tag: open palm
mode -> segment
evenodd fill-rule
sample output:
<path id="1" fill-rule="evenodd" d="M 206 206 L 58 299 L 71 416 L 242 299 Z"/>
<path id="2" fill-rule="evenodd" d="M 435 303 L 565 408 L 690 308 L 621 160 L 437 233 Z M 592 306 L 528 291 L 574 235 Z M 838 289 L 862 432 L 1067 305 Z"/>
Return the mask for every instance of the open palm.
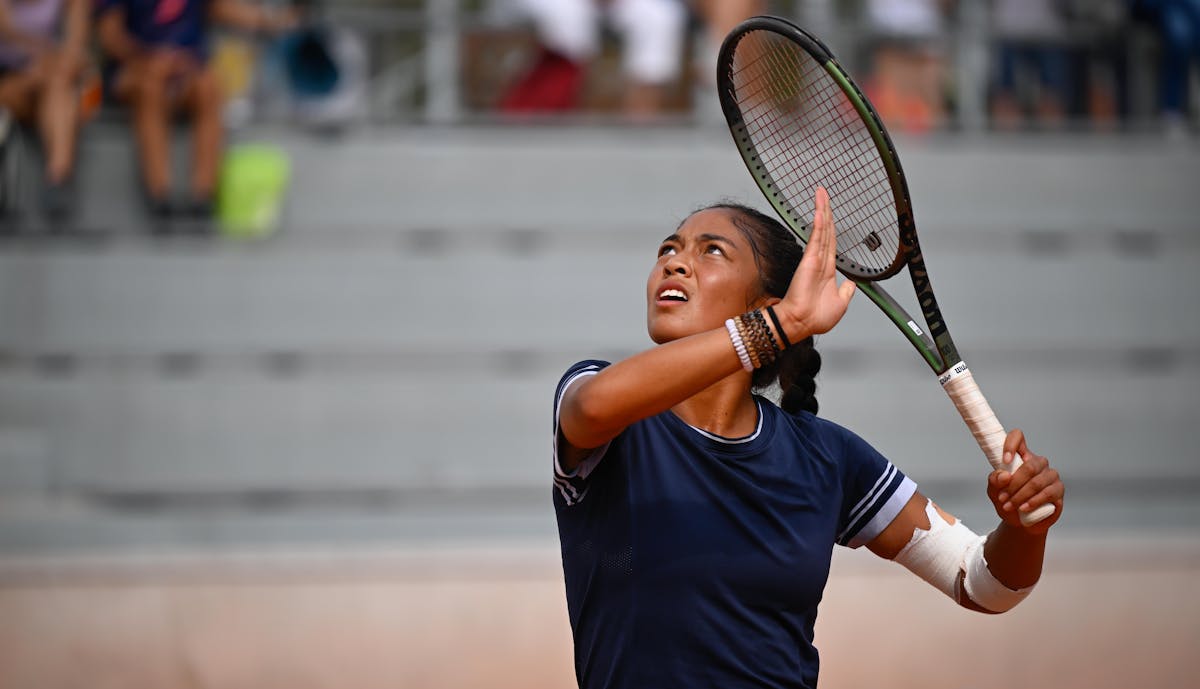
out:
<path id="1" fill-rule="evenodd" d="M 796 336 L 801 338 L 829 331 L 840 321 L 847 309 L 856 287 L 854 282 L 847 280 L 838 285 L 836 266 L 836 231 L 828 193 L 822 186 L 816 189 L 812 231 L 801 261 L 783 301 L 775 308 L 797 326 Z M 788 327 L 788 335 L 792 336 L 792 328 Z"/>

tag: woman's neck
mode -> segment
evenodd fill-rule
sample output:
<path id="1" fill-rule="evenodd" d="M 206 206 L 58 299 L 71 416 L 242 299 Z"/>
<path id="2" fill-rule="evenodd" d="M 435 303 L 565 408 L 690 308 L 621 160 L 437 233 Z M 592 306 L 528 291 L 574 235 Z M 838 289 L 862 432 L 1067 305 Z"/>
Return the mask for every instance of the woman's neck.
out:
<path id="1" fill-rule="evenodd" d="M 696 394 L 673 407 L 672 412 L 686 423 L 716 435 L 733 438 L 743 437 L 754 433 L 758 423 L 758 408 L 750 392 L 748 379 L 735 375 L 725 379 Z"/>

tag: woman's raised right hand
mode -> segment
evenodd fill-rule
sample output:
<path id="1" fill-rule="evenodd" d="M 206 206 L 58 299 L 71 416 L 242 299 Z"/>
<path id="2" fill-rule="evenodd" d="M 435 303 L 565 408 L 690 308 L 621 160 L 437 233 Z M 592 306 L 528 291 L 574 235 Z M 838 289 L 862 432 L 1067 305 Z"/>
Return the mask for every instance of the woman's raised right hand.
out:
<path id="1" fill-rule="evenodd" d="M 845 280 L 838 284 L 836 265 L 836 234 L 829 196 L 825 188 L 818 186 L 816 190 L 812 230 L 802 258 L 784 299 L 774 307 L 790 340 L 796 342 L 809 336 L 826 333 L 838 323 L 846 311 L 856 288 L 856 282 Z"/>

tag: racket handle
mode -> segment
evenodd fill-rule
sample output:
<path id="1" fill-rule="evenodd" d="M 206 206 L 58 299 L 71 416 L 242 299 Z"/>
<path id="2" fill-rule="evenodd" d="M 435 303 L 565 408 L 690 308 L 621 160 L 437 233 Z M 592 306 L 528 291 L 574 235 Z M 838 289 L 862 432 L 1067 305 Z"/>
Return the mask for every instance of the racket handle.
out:
<path id="1" fill-rule="evenodd" d="M 940 377 L 940 381 L 982 450 L 989 463 L 994 469 L 1014 472 L 1024 463 L 1019 455 L 1015 455 L 1011 464 L 1006 465 L 1003 460 L 1003 449 L 1006 433 L 964 363 L 958 362 Z M 1040 522 L 1054 513 L 1054 505 L 1046 504 L 1030 512 L 1019 514 L 1021 522 L 1027 526 Z"/>

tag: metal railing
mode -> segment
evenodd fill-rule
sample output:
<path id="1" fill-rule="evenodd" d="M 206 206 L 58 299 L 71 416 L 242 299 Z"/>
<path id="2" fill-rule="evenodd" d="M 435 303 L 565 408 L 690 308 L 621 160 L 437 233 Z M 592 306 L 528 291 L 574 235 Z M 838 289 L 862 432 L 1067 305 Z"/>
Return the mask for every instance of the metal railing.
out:
<path id="1" fill-rule="evenodd" d="M 494 119 L 495 113 L 471 104 L 464 71 L 471 68 L 463 51 L 472 36 L 513 33 L 515 28 L 498 23 L 492 0 L 392 0 L 375 3 L 366 0 L 331 2 L 323 11 L 330 21 L 360 33 L 371 47 L 370 119 L 380 123 L 400 121 L 434 124 L 451 124 Z M 990 126 L 988 107 L 994 49 L 998 38 L 991 30 L 986 2 L 963 2 L 947 21 L 945 34 L 937 39 L 946 57 L 948 96 L 954 107 L 945 125 L 964 132 L 982 132 Z M 791 17 L 824 37 L 862 82 L 871 67 L 866 55 L 877 37 L 862 18 L 862 1 L 800 0 L 776 0 L 768 3 L 768 11 Z M 1157 45 L 1149 31 L 1126 42 L 1122 109 L 1126 124 L 1141 124 L 1154 117 Z M 1095 38 L 1090 35 L 1067 35 L 1064 45 L 1083 45 Z M 673 120 L 700 121 L 692 110 L 674 116 Z M 704 84 L 695 84 L 693 103 L 703 97 Z M 692 61 L 709 57 L 705 51 L 693 50 Z M 532 26 L 525 27 L 530 45 L 535 40 Z M 595 121 L 596 113 L 581 113 L 580 119 Z"/>

